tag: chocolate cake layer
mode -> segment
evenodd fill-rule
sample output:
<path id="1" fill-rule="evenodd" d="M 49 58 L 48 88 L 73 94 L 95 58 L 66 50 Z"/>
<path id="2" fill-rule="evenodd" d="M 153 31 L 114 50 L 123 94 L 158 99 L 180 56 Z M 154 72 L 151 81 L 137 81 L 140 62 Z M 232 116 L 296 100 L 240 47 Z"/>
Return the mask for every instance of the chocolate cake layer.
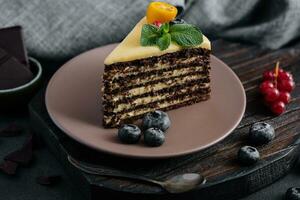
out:
<path id="1" fill-rule="evenodd" d="M 185 74 L 173 75 L 170 76 L 166 75 L 162 75 L 158 76 L 154 75 L 153 77 L 147 77 L 149 78 L 130 80 L 126 81 L 126 85 L 124 87 L 124 82 L 122 83 L 115 83 L 110 86 L 112 87 L 106 86 L 104 92 L 108 94 L 115 94 L 121 92 L 127 91 L 132 89 L 142 87 L 146 87 L 150 85 L 153 85 L 161 83 L 170 83 L 170 85 L 174 83 L 175 84 L 180 81 L 185 81 L 191 77 L 198 76 L 198 79 L 206 79 L 202 82 L 209 82 L 208 76 L 208 72 L 198 71 L 194 71 L 192 68 L 191 72 Z"/>
<path id="2" fill-rule="evenodd" d="M 130 95 L 127 93 L 126 92 L 121 94 L 120 93 L 115 95 L 104 95 L 103 103 L 105 104 L 116 105 L 120 103 L 130 103 L 130 101 L 135 99 L 150 96 L 155 96 L 161 94 L 168 93 L 181 89 L 194 86 L 195 84 L 203 88 L 201 89 L 207 88 L 211 87 L 210 86 L 209 82 L 206 82 L 210 79 L 206 79 L 200 80 L 202 79 L 197 79 L 185 83 L 183 84 L 178 84 L 170 87 L 166 87 L 159 90 L 154 90 L 150 87 L 151 90 L 149 92 L 141 93 L 140 93 L 136 95 Z"/>
<path id="3" fill-rule="evenodd" d="M 210 94 L 210 88 L 203 89 L 201 88 L 193 91 L 187 91 L 183 93 L 179 92 L 175 92 L 172 94 L 171 94 L 164 98 L 158 99 L 154 101 L 144 104 L 143 103 L 139 104 L 127 104 L 127 106 L 124 106 L 120 108 L 118 107 L 119 105 L 115 107 L 110 107 L 105 109 L 104 115 L 125 114 L 123 113 L 130 112 L 136 110 L 138 110 L 144 108 L 153 107 L 158 104 L 161 103 L 172 101 L 172 100 L 177 99 L 183 100 L 191 97 L 200 96 L 205 96 Z M 118 108 L 117 112 L 113 110 L 113 108 Z"/>
<path id="4" fill-rule="evenodd" d="M 142 118 L 146 113 L 159 109 L 159 110 L 166 111 L 176 109 L 182 107 L 187 106 L 203 101 L 208 100 L 210 97 L 209 93 L 208 95 L 204 96 L 197 96 L 182 102 L 164 107 L 159 106 L 157 107 L 153 107 L 141 114 L 136 115 L 127 117 L 128 118 L 123 118 L 123 119 L 116 115 L 112 116 L 109 120 L 105 118 L 107 116 L 104 116 L 103 126 L 106 128 L 117 127 L 125 123 L 131 123 L 138 119 Z"/>
<path id="5" fill-rule="evenodd" d="M 139 105 L 145 105 L 153 102 L 162 100 L 168 98 L 178 95 L 182 95 L 188 93 L 193 93 L 197 91 L 204 94 L 210 92 L 210 87 L 202 87 L 197 84 L 183 88 L 174 90 L 161 94 L 159 94 L 159 93 L 155 95 L 142 97 L 134 99 L 132 98 L 128 98 L 128 101 L 114 104 L 106 104 L 106 102 L 103 103 L 103 106 L 105 106 L 104 110 L 108 112 L 118 112 L 124 109 L 129 109 L 133 107 L 135 107 Z"/>
<path id="6" fill-rule="evenodd" d="M 106 73 L 104 73 L 104 80 L 107 82 L 111 82 L 109 81 L 115 82 L 119 80 L 121 81 L 130 77 L 139 75 L 143 76 L 143 74 L 148 75 L 152 74 L 150 73 L 164 72 L 177 69 L 182 69 L 194 67 L 199 66 L 205 66 L 209 67 L 209 61 L 208 59 L 204 59 L 197 57 L 193 57 L 195 58 L 189 58 L 187 61 L 174 63 L 163 63 L 165 64 L 157 63 L 155 64 L 150 68 L 145 69 L 145 67 L 129 66 L 125 69 L 128 71 L 121 70 L 117 71 L 110 71 Z"/>
<path id="7" fill-rule="evenodd" d="M 151 74 L 145 76 L 136 76 L 132 78 L 125 79 L 122 81 L 112 82 L 106 83 L 108 84 L 104 86 L 109 90 L 112 90 L 118 87 L 122 87 L 124 85 L 124 81 L 126 81 L 126 83 L 127 87 L 131 85 L 144 84 L 161 79 L 162 79 L 161 76 L 164 79 L 169 78 L 182 77 L 186 75 L 190 75 L 198 73 L 201 74 L 205 75 L 209 74 L 209 69 L 206 69 L 206 67 L 198 66 L 197 67 L 191 68 L 174 70 L 163 72 L 158 72 L 154 74 L 151 73 Z"/>
<path id="8" fill-rule="evenodd" d="M 210 50 L 198 48 L 183 49 L 183 50 L 173 53 L 168 53 L 161 56 L 155 56 L 143 59 L 119 63 L 114 63 L 110 65 L 106 65 L 103 77 L 103 106 L 104 116 L 103 121 L 105 127 L 116 127 L 121 124 L 142 117 L 145 113 L 156 110 L 168 110 L 177 108 L 206 100 L 210 97 Z"/>
<path id="9" fill-rule="evenodd" d="M 154 92 L 161 90 L 165 88 L 174 87 L 172 86 L 188 84 L 189 82 L 198 81 L 201 83 L 208 83 L 209 79 L 205 76 L 197 74 L 196 75 L 180 77 L 178 78 L 174 78 L 167 81 L 160 82 L 143 86 L 133 88 L 129 89 L 126 89 L 126 85 L 124 89 L 120 89 L 118 92 L 110 93 L 109 94 L 105 93 L 106 90 L 104 90 L 104 95 L 104 99 L 107 99 L 107 97 L 114 97 L 111 99 L 116 100 L 122 98 L 125 96 L 134 96 L 141 95 L 145 93 Z"/>

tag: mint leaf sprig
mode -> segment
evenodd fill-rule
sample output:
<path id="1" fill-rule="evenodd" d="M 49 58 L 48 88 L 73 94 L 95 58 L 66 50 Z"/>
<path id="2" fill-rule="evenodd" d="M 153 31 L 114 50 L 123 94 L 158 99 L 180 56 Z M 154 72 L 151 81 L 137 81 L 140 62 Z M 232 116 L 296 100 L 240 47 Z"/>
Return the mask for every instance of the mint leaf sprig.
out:
<path id="1" fill-rule="evenodd" d="M 181 24 L 174 24 L 170 25 L 169 23 L 165 23 L 158 27 L 154 25 L 148 24 L 143 25 L 141 33 L 140 44 L 143 46 L 152 46 L 157 45 L 161 51 L 162 51 L 168 48 L 172 41 L 185 48 L 200 45 L 203 41 L 203 36 L 201 32 L 198 28 L 193 25 L 185 23 Z"/>

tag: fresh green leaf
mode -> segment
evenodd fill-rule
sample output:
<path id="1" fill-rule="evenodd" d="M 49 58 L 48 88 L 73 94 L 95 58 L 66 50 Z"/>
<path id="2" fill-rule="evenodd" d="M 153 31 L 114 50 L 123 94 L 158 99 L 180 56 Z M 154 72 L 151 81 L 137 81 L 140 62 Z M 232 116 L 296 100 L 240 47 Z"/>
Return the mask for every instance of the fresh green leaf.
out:
<path id="1" fill-rule="evenodd" d="M 195 29 L 197 30 L 195 26 L 190 24 L 184 23 L 180 24 L 177 24 L 171 25 L 170 30 L 170 32 L 184 32 L 190 30 Z"/>
<path id="2" fill-rule="evenodd" d="M 184 23 L 182 24 L 175 24 L 171 25 L 168 23 L 163 23 L 159 28 L 156 26 L 148 24 L 143 25 L 141 34 L 140 43 L 143 46 L 150 46 L 157 45 L 161 51 L 162 51 L 168 48 L 171 42 L 172 41 L 183 47 L 190 47 L 200 45 L 203 41 L 203 36 L 201 32 L 198 28 L 193 25 Z"/>
<path id="3" fill-rule="evenodd" d="M 201 32 L 196 28 L 192 25 L 188 24 L 175 24 L 171 26 L 169 32 L 170 32 L 172 41 L 176 42 L 179 45 L 184 47 L 188 47 L 200 45 L 203 41 L 203 36 Z"/>
<path id="4" fill-rule="evenodd" d="M 162 51 L 168 48 L 171 42 L 171 35 L 169 33 L 165 33 L 161 36 L 163 37 L 161 37 L 157 40 L 157 44 L 160 50 Z"/>
<path id="5" fill-rule="evenodd" d="M 156 42 L 157 40 L 160 36 L 159 29 L 155 26 L 148 24 L 144 24 L 146 25 L 143 25 L 141 33 L 140 44 L 143 46 L 149 46 L 156 45 Z"/>
<path id="6" fill-rule="evenodd" d="M 170 28 L 169 23 L 165 23 L 161 25 L 159 29 L 159 32 L 162 34 L 170 32 L 169 31 L 169 26 Z"/>

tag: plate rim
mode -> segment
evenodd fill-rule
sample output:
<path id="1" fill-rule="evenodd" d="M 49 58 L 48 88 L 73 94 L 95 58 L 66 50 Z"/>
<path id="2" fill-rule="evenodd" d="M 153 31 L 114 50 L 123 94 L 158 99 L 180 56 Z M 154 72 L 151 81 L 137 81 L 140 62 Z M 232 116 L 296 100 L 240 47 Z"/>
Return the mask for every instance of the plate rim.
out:
<path id="1" fill-rule="evenodd" d="M 119 44 L 120 43 L 114 43 L 106 45 L 100 47 L 94 48 L 84 52 L 70 59 L 59 67 L 50 79 L 47 85 L 45 95 L 45 104 L 47 112 L 54 124 L 69 137 L 77 142 L 97 151 L 102 153 L 106 153 L 110 155 L 121 157 L 139 159 L 163 159 L 177 157 L 195 153 L 208 148 L 218 143 L 228 137 L 240 123 L 245 113 L 247 103 L 245 90 L 241 81 L 234 71 L 225 63 L 217 57 L 212 54 L 210 56 L 214 59 L 221 63 L 230 71 L 233 76 L 237 81 L 242 90 L 243 106 L 242 111 L 235 125 L 230 128 L 227 132 L 217 139 L 207 144 L 200 147 L 189 150 L 182 151 L 179 153 L 173 152 L 175 153 L 170 153 L 158 155 L 136 155 L 128 154 L 121 152 L 116 152 L 108 150 L 104 148 L 99 148 L 99 146 L 92 145 L 69 133 L 70 131 L 59 123 L 51 113 L 49 110 L 49 104 L 47 96 L 49 95 L 49 89 L 51 85 L 54 81 L 56 74 L 65 66 L 73 62 L 80 57 L 85 54 L 87 54 L 93 51 L 105 48 Z"/>

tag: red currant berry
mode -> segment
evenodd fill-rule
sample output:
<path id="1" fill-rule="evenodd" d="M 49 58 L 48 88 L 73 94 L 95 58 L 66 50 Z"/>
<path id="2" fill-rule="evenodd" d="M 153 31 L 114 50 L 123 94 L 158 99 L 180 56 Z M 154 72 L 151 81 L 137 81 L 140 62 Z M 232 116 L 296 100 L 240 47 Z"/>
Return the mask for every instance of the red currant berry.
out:
<path id="1" fill-rule="evenodd" d="M 274 88 L 274 84 L 272 82 L 268 81 L 263 81 L 265 82 L 261 83 L 259 88 L 261 93 L 264 94 L 265 94 L 267 89 Z"/>
<path id="2" fill-rule="evenodd" d="M 278 101 L 282 101 L 283 103 L 288 104 L 289 103 L 291 98 L 290 93 L 286 92 L 280 92 L 278 99 Z"/>
<path id="3" fill-rule="evenodd" d="M 271 107 L 271 110 L 274 114 L 279 115 L 286 111 L 285 105 L 282 101 L 277 101 L 273 103 Z"/>
<path id="4" fill-rule="evenodd" d="M 159 27 L 163 24 L 159 21 L 154 21 L 153 24 L 154 25 L 158 27 Z"/>
<path id="5" fill-rule="evenodd" d="M 277 85 L 279 90 L 281 91 L 285 91 L 290 92 L 294 89 L 295 85 L 294 81 L 288 80 L 281 80 L 277 83 L 279 84 Z"/>
<path id="6" fill-rule="evenodd" d="M 264 98 L 266 102 L 273 102 L 277 100 L 279 96 L 279 90 L 276 88 L 270 88 L 266 90 L 264 96 L 265 94 L 265 98 Z"/>
<path id="7" fill-rule="evenodd" d="M 273 71 L 265 71 L 263 74 L 263 78 L 266 82 L 266 80 L 273 81 L 275 77 L 275 75 Z"/>
<path id="8" fill-rule="evenodd" d="M 281 70 L 283 71 L 279 71 L 278 75 L 278 79 L 281 80 L 289 80 L 293 81 L 293 79 L 292 75 L 288 72 Z"/>
<path id="9" fill-rule="evenodd" d="M 281 68 L 279 68 L 278 71 L 278 73 L 281 73 L 285 71 Z"/>

